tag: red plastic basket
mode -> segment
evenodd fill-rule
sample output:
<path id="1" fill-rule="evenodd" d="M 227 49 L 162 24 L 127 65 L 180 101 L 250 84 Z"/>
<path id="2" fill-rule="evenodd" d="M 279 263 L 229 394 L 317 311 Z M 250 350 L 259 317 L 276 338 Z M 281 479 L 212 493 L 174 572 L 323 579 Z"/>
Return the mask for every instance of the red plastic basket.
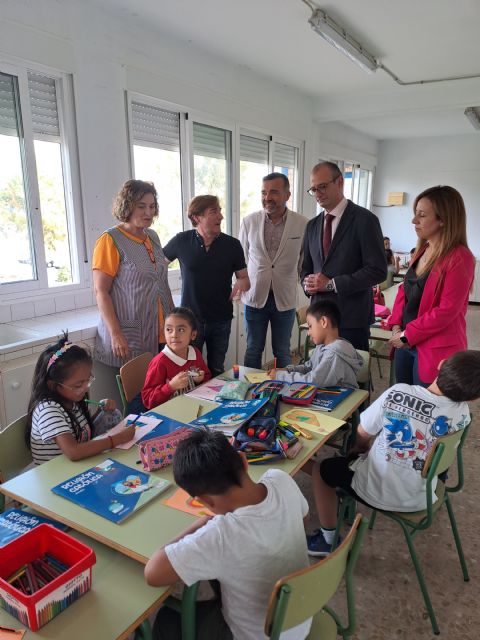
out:
<path id="1" fill-rule="evenodd" d="M 96 561 L 94 551 L 71 536 L 48 524 L 41 524 L 0 549 L 0 606 L 14 616 L 34 632 L 52 619 L 90 589 L 92 568 Z M 66 571 L 31 595 L 26 595 L 7 582 L 6 578 L 24 565 L 44 556 L 50 554 L 69 567 Z"/>

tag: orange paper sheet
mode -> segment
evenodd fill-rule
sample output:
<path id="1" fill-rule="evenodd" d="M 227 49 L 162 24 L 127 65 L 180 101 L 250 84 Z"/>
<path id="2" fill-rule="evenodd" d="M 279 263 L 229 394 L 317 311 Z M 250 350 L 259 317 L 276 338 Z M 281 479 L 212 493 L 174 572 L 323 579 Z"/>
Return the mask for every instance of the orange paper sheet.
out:
<path id="1" fill-rule="evenodd" d="M 17 629 L 6 627 L 0 626 L 0 640 L 21 640 L 25 634 L 25 630 L 21 629 Z"/>
<path id="2" fill-rule="evenodd" d="M 211 516 L 215 515 L 202 503 L 193 498 L 185 491 L 179 488 L 170 498 L 163 501 L 164 504 L 171 507 L 198 517 L 202 517 L 206 515 Z"/>

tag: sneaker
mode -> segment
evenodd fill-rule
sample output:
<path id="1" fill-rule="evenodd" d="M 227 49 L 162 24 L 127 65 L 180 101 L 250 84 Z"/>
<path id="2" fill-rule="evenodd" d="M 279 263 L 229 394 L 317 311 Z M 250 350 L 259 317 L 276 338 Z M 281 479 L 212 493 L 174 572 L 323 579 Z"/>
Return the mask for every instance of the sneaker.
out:
<path id="1" fill-rule="evenodd" d="M 327 543 L 325 539 L 321 530 L 320 529 L 315 531 L 312 535 L 307 535 L 307 541 L 308 555 L 316 557 L 322 556 L 326 556 L 330 554 L 332 550 L 332 545 Z M 341 542 L 340 537 L 337 544 Z"/>

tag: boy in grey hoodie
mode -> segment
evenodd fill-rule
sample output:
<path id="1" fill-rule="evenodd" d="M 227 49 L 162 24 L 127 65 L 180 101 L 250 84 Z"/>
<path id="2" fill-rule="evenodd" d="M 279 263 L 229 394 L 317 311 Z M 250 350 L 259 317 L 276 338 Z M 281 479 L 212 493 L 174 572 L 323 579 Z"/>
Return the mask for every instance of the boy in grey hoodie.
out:
<path id="1" fill-rule="evenodd" d="M 322 387 L 338 386 L 352 388 L 358 388 L 356 373 L 361 367 L 364 361 L 349 341 L 339 337 L 340 312 L 336 303 L 330 300 L 325 300 L 311 304 L 307 311 L 308 334 L 316 346 L 311 358 L 303 365 L 289 365 L 284 369 L 270 370 L 269 375 L 272 379 L 293 382 L 307 382 Z"/>

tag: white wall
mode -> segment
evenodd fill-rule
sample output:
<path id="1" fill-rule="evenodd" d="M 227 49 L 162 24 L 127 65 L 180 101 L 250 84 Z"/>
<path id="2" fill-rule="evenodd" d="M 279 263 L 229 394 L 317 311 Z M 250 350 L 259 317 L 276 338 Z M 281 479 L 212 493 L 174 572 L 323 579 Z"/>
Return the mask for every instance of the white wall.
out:
<path id="1" fill-rule="evenodd" d="M 109 13 L 87 0 L 2 0 L 2 20 L 0 24 L 0 60 L 35 63 L 73 74 L 81 186 L 88 255 L 92 253 L 94 242 L 101 232 L 112 224 L 111 206 L 114 196 L 129 174 L 125 105 L 125 89 L 137 92 L 179 105 L 226 126 L 236 123 L 254 130 L 267 130 L 277 135 L 305 141 L 305 169 L 304 190 L 308 187 L 309 170 L 322 154 L 361 162 L 366 165 L 375 164 L 376 144 L 371 138 L 337 124 L 315 124 L 312 98 L 259 75 L 242 65 L 236 65 L 154 30 L 150 24 L 141 26 L 127 15 L 120 17 Z M 304 195 L 302 212 L 309 217 L 315 214 L 314 200 Z M 55 297 L 69 297 L 71 302 L 63 300 L 61 306 L 65 309 L 79 306 L 71 293 L 67 296 L 56 290 Z M 90 266 L 87 262 L 85 269 L 88 290 Z M 4 294 L 0 303 L 10 303 Z"/>
<path id="2" fill-rule="evenodd" d="M 413 200 L 423 189 L 440 184 L 449 185 L 457 189 L 464 197 L 467 213 L 467 236 L 470 247 L 475 256 L 480 257 L 480 134 L 472 131 L 472 135 L 435 137 L 385 141 L 378 142 L 378 162 L 375 180 L 373 203 L 381 205 L 386 204 L 388 191 L 406 191 L 405 205 L 387 208 L 373 208 L 380 220 L 384 234 L 390 237 L 393 249 L 408 251 L 416 244 L 417 237 L 411 224 Z"/>

